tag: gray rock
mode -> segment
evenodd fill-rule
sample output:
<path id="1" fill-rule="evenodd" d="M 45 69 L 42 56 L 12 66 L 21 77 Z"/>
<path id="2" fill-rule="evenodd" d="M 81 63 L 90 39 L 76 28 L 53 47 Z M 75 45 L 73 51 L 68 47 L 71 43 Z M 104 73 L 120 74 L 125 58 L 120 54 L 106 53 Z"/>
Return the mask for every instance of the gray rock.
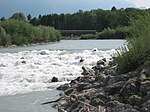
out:
<path id="1" fill-rule="evenodd" d="M 104 106 L 105 104 L 100 98 L 96 98 L 92 100 L 90 104 L 94 106 L 98 106 L 99 105 Z"/>
<path id="2" fill-rule="evenodd" d="M 142 93 L 148 93 L 146 92 L 150 91 L 150 81 L 143 81 L 145 82 L 141 82 L 140 91 L 144 92 Z"/>
<path id="3" fill-rule="evenodd" d="M 145 102 L 150 99 L 150 92 L 149 90 L 143 98 L 142 97 L 142 102 Z"/>
<path id="4" fill-rule="evenodd" d="M 59 81 L 57 77 L 53 77 L 51 81 L 52 82 L 58 82 Z"/>
<path id="5" fill-rule="evenodd" d="M 121 94 L 123 95 L 127 95 L 133 93 L 131 94 L 138 92 L 139 88 L 139 85 L 135 85 L 137 84 L 137 79 L 131 79 L 127 81 L 120 91 Z"/>
<path id="6" fill-rule="evenodd" d="M 129 111 L 129 112 L 131 112 L 131 110 L 134 110 L 133 107 L 130 105 L 129 104 L 120 104 L 121 105 L 116 106 L 110 110 L 112 110 L 112 112 L 122 112 L 123 111 L 124 112 L 125 111 L 125 112 L 128 112 Z M 127 111 L 128 110 L 128 111 Z M 130 111 L 129 110 L 130 110 Z"/>
<path id="7" fill-rule="evenodd" d="M 74 110 L 77 109 L 80 103 L 77 101 L 73 103 L 70 104 L 72 105 L 68 107 L 67 112 L 74 112 L 72 111 L 76 112 L 78 112 Z"/>
<path id="8" fill-rule="evenodd" d="M 126 81 L 130 78 L 129 77 L 127 74 L 124 74 L 115 76 L 110 75 L 106 75 L 109 76 L 108 85 L 110 85 L 117 82 L 122 81 Z"/>
<path id="9" fill-rule="evenodd" d="M 93 70 L 85 67 L 83 65 L 82 70 L 84 71 L 80 74 L 85 75 L 94 75 L 95 74 Z"/>
<path id="10" fill-rule="evenodd" d="M 126 110 L 122 110 L 122 112 L 140 112 L 135 109 L 124 109 Z"/>
<path id="11" fill-rule="evenodd" d="M 78 96 L 78 100 L 81 101 L 85 102 L 86 98 L 83 96 Z"/>
<path id="12" fill-rule="evenodd" d="M 42 55 L 46 55 L 47 54 L 46 51 L 41 51 L 40 54 Z"/>
<path id="13" fill-rule="evenodd" d="M 63 90 L 64 91 L 70 88 L 71 88 L 70 84 L 66 84 L 62 85 L 61 84 L 58 88 L 57 86 L 57 90 Z"/>
<path id="14" fill-rule="evenodd" d="M 22 61 L 23 64 L 26 64 L 26 61 Z"/>
<path id="15" fill-rule="evenodd" d="M 145 74 L 147 76 L 145 77 L 150 77 L 150 70 L 149 70 L 145 68 L 141 71 L 140 75 L 141 74 Z"/>
<path id="16" fill-rule="evenodd" d="M 146 80 L 147 78 L 145 74 L 141 74 L 143 75 L 140 75 L 139 80 L 142 81 Z"/>
<path id="17" fill-rule="evenodd" d="M 148 100 L 144 103 L 142 105 L 142 110 L 141 108 L 142 112 L 150 112 L 150 99 Z"/>
<path id="18" fill-rule="evenodd" d="M 116 75 L 116 70 L 114 69 L 106 69 L 105 71 L 104 69 L 104 74 L 109 75 L 113 75 L 111 76 Z"/>
<path id="19" fill-rule="evenodd" d="M 65 94 L 65 95 L 69 96 L 74 90 L 75 89 L 71 88 L 69 89 L 64 92 Z"/>
<path id="20" fill-rule="evenodd" d="M 105 93 L 99 91 L 91 93 L 91 95 L 90 95 L 92 100 L 96 98 L 98 98 L 104 102 L 108 99 L 107 98 L 105 94 Z"/>
<path id="21" fill-rule="evenodd" d="M 142 97 L 141 97 L 137 95 L 133 95 L 129 97 L 128 102 L 128 103 L 132 105 L 136 105 L 139 106 L 142 102 Z"/>
<path id="22" fill-rule="evenodd" d="M 121 81 L 114 83 L 111 85 L 107 86 L 105 90 L 106 90 L 106 93 L 107 91 L 109 95 L 113 95 L 119 93 L 119 92 L 126 82 L 127 81 Z"/>
<path id="23" fill-rule="evenodd" d="M 113 108 L 119 105 L 123 105 L 125 104 L 118 102 L 120 101 L 111 101 L 109 102 L 105 105 L 109 108 Z"/>
<path id="24" fill-rule="evenodd" d="M 85 89 L 89 89 L 91 86 L 91 84 L 82 82 L 82 83 L 77 84 L 75 87 L 77 90 L 77 91 L 81 91 Z"/>

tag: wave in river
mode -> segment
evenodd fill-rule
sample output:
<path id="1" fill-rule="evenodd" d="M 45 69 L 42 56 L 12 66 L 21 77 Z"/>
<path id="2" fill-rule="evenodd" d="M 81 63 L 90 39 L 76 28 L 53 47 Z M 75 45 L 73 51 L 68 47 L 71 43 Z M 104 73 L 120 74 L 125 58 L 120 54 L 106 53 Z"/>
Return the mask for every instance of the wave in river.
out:
<path id="1" fill-rule="evenodd" d="M 38 51 L 34 50 L 35 51 L 26 51 L 10 54 L 12 53 L 0 53 L 0 94 L 1 96 L 6 95 L 11 95 L 16 94 L 25 93 L 33 91 L 45 90 L 54 88 L 61 84 L 65 83 L 81 75 L 82 70 L 82 66 L 85 66 L 90 68 L 95 65 L 97 61 L 105 57 L 108 61 L 115 52 L 115 50 L 102 51 L 100 50 L 94 49 L 92 50 L 86 50 L 79 52 L 74 52 L 55 50 L 56 51 L 42 50 Z M 60 82 L 54 83 L 51 82 L 52 77 L 57 77 L 59 81 Z M 84 60 L 83 62 L 79 62 L 82 57 Z"/>

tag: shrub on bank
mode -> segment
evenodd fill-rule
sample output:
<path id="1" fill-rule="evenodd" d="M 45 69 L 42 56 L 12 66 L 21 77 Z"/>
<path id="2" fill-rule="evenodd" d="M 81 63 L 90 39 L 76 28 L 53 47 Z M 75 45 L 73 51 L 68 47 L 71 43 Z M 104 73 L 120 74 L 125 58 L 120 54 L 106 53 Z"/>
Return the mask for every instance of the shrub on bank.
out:
<path id="1" fill-rule="evenodd" d="M 96 39 L 97 37 L 97 35 L 95 34 L 83 34 L 85 35 L 81 35 L 81 39 Z"/>
<path id="2" fill-rule="evenodd" d="M 121 52 L 118 53 L 118 57 L 116 59 L 118 71 L 120 73 L 125 73 L 131 71 L 135 69 L 141 65 L 141 59 L 142 61 L 145 55 L 145 53 L 149 52 L 150 50 L 150 15 L 145 15 L 147 16 L 141 17 L 137 20 L 133 21 L 132 25 L 133 29 L 131 32 L 132 38 L 129 38 L 128 40 L 127 49 L 126 47 L 122 48 Z"/>
<path id="3" fill-rule="evenodd" d="M 7 19 L 9 20 L 1 21 L 0 20 L 0 25 L 1 29 L 3 29 L 5 33 L 0 32 L 0 37 L 1 43 L 0 41 L 0 46 L 7 46 L 12 44 L 19 45 L 19 46 L 25 44 L 36 43 L 45 42 L 58 41 L 60 40 L 60 36 L 59 32 L 54 29 L 53 27 L 39 26 L 33 26 L 30 24 L 26 22 L 12 19 Z M 4 42 L 4 40 L 7 41 L 9 42 Z"/>
<path id="4" fill-rule="evenodd" d="M 130 29 L 129 31 L 130 27 L 119 27 L 115 29 L 113 29 L 109 28 L 105 29 L 101 32 L 100 31 L 97 35 L 99 36 L 97 36 L 98 38 L 96 39 L 123 39 L 127 38 L 130 34 Z"/>

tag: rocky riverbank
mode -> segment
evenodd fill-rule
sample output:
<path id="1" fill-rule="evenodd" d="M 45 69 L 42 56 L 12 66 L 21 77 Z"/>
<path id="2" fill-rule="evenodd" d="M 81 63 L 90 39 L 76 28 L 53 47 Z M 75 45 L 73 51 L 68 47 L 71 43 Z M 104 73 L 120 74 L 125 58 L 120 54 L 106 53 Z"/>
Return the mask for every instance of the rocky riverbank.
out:
<path id="1" fill-rule="evenodd" d="M 116 65 L 113 60 L 109 62 L 107 62 L 105 58 L 97 62 L 97 65 L 90 69 L 83 67 L 83 71 L 82 76 L 77 78 L 78 79 L 73 80 L 68 84 L 62 85 L 57 88 L 58 90 L 62 90 L 64 91 L 62 97 L 57 104 L 58 110 L 58 112 L 150 112 L 150 54 L 148 53 L 144 59 L 141 61 L 143 61 L 140 67 L 133 71 L 123 74 L 117 74 Z"/>

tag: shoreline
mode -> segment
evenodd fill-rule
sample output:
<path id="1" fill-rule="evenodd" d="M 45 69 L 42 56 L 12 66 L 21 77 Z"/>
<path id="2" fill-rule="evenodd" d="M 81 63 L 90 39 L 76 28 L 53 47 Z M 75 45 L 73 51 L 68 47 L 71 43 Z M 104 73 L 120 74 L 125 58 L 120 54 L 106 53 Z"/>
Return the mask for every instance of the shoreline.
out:
<path id="1" fill-rule="evenodd" d="M 58 87 L 57 89 L 63 91 L 63 95 L 62 97 L 57 103 L 58 112 L 80 112 L 78 111 L 87 112 L 122 112 L 120 111 L 127 112 L 148 112 L 148 110 L 150 110 L 150 76 L 149 66 L 145 64 L 135 70 L 136 71 L 129 72 L 125 74 L 117 74 L 116 69 L 116 65 L 113 60 L 108 63 L 110 64 L 106 65 L 106 61 L 105 58 L 99 61 L 98 61 L 96 66 L 95 66 L 91 69 L 87 69 L 83 67 L 82 77 L 79 77 L 74 80 L 72 80 L 69 84 L 65 84 Z"/>
<path id="2" fill-rule="evenodd" d="M 112 39 L 114 38 L 110 39 L 81 39 L 77 38 L 79 39 L 71 38 L 67 39 L 69 38 L 66 39 L 64 38 L 59 41 L 53 42 L 44 42 L 38 43 L 26 44 L 28 45 L 25 44 L 21 46 L 13 45 L 7 46 L 3 47 L 5 46 L 0 46 L 0 50 L 2 48 L 16 48 L 19 47 L 17 48 L 22 47 L 28 47 L 41 45 L 45 45 L 58 43 L 62 40 L 127 40 L 125 39 Z"/>
<path id="3" fill-rule="evenodd" d="M 14 48 L 27 47 L 35 46 L 42 45 L 54 44 L 60 42 L 61 40 L 60 41 L 52 42 L 44 42 L 38 43 L 26 44 L 28 45 L 25 44 L 21 46 L 13 45 L 8 46 L 4 47 L 5 46 L 0 46 L 0 48 Z"/>

